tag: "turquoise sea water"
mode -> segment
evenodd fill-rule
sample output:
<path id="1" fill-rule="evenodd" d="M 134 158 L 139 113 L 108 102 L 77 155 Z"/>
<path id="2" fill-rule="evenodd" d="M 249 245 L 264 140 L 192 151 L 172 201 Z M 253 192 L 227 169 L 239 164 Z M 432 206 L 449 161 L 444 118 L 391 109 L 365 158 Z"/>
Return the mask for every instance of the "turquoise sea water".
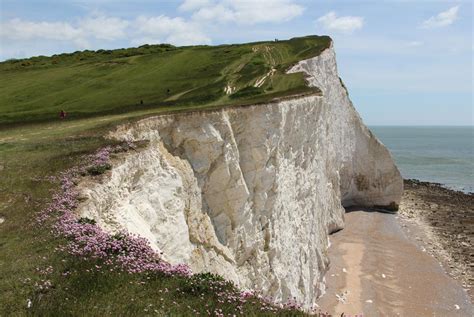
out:
<path id="1" fill-rule="evenodd" d="M 390 150 L 404 178 L 415 178 L 424 181 L 441 183 L 447 187 L 468 192 L 474 192 L 474 127 L 434 127 L 378 126 L 370 126 L 371 130 Z"/>

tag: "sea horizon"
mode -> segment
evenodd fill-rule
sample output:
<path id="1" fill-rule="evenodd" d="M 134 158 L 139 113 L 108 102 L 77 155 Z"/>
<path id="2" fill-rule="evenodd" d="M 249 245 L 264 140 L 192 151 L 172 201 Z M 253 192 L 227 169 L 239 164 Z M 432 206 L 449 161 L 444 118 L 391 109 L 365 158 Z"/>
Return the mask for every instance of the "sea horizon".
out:
<path id="1" fill-rule="evenodd" d="M 388 126 L 372 125 L 368 127 L 390 151 L 404 179 L 415 179 L 428 182 L 438 183 L 448 188 L 468 193 L 474 193 L 474 126 L 449 126 L 445 125 L 415 126 L 392 125 Z"/>
<path id="2" fill-rule="evenodd" d="M 422 128 L 427 127 L 427 128 L 432 127 L 437 127 L 454 128 L 458 127 L 463 128 L 474 128 L 474 125 L 400 125 L 402 124 L 396 125 L 382 125 L 379 124 L 375 125 L 368 125 L 366 126 L 370 128 L 375 127 L 418 127 Z"/>

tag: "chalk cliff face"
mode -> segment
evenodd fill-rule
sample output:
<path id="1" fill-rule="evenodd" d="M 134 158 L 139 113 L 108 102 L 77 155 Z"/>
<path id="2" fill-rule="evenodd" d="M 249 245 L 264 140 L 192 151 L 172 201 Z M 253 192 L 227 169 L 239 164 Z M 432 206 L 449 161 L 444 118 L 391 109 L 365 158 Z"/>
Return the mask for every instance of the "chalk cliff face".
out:
<path id="1" fill-rule="evenodd" d="M 387 150 L 364 125 L 352 105 L 337 73 L 334 50 L 330 48 L 317 57 L 303 61 L 293 67 L 289 72 L 305 72 L 311 85 L 319 87 L 323 94 L 292 98 L 268 104 L 197 113 L 169 115 L 145 119 L 133 124 L 119 126 L 111 136 L 123 140 L 150 140 L 149 146 L 143 150 L 131 152 L 114 164 L 113 171 L 100 183 L 84 185 L 82 192 L 86 199 L 79 210 L 82 215 L 96 219 L 99 225 L 110 231 L 125 229 L 149 239 L 153 247 L 163 253 L 163 257 L 172 263 L 188 263 L 195 272 L 210 271 L 234 281 L 242 288 L 256 289 L 282 302 L 294 297 L 309 308 L 324 289 L 324 274 L 327 269 L 328 234 L 344 227 L 344 206 L 386 206 L 399 203 L 402 191 L 402 179 Z"/>

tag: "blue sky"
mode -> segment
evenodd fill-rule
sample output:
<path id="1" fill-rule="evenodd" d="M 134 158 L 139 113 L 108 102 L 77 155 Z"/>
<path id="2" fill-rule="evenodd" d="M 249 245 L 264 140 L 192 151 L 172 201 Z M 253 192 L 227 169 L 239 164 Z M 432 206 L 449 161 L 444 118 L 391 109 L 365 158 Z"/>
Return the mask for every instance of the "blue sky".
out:
<path id="1" fill-rule="evenodd" d="M 0 0 L 0 60 L 38 55 L 48 55 L 85 49 L 115 48 L 135 46 L 147 43 L 171 43 L 177 45 L 234 43 L 278 38 L 282 39 L 311 34 L 328 34 L 334 39 L 340 75 L 349 89 L 351 99 L 366 123 L 370 125 L 472 125 L 474 121 L 473 112 L 473 41 L 472 24 L 473 8 L 470 0 L 432 0 L 406 1 L 400 0 L 313 0 L 193 0 L 171 1 L 145 0 L 77 0 L 73 1 L 41 0 Z"/>

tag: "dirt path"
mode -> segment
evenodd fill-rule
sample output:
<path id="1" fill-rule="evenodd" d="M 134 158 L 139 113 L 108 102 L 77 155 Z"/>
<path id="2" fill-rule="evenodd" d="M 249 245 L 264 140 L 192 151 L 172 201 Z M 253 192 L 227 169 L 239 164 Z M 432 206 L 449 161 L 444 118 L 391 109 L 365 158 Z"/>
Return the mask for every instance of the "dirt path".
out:
<path id="1" fill-rule="evenodd" d="M 366 316 L 474 316 L 474 310 L 466 291 L 455 281 L 447 275 L 434 257 L 423 251 L 401 226 L 397 215 L 356 210 L 346 214 L 346 228 L 332 235 L 329 256 L 331 260 L 330 271 L 326 274 L 327 288 L 326 293 L 318 303 L 321 307 L 336 307 L 332 313 L 339 317 L 344 312 L 347 316 L 361 314 Z"/>

